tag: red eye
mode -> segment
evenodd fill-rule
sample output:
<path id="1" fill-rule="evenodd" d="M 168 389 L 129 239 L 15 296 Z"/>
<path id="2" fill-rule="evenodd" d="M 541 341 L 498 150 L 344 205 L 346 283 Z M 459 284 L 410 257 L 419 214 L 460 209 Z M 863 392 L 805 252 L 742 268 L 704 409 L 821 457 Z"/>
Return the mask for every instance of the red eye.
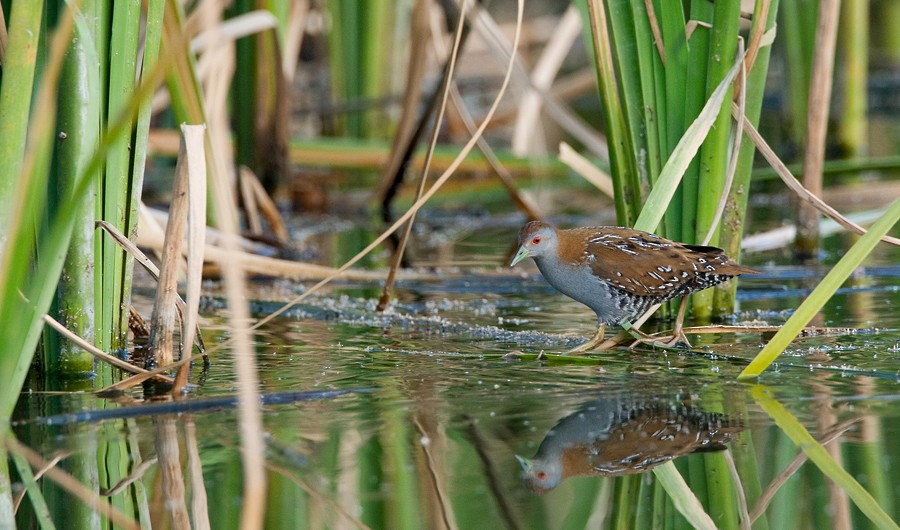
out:
<path id="1" fill-rule="evenodd" d="M 544 481 L 546 478 L 546 473 L 542 471 L 540 471 L 536 473 L 536 478 L 541 481 Z"/>
<path id="2" fill-rule="evenodd" d="M 541 236 L 537 235 L 535 236 L 534 236 L 531 242 L 534 245 L 536 245 L 540 243 L 541 241 Z"/>

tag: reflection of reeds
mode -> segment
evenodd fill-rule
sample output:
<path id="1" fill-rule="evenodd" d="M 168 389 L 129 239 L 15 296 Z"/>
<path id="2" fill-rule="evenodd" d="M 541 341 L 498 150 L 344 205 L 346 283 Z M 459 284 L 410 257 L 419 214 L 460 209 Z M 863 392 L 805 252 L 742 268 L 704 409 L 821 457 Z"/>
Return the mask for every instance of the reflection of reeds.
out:
<path id="1" fill-rule="evenodd" d="M 424 490 L 422 496 L 427 503 L 431 528 L 443 528 L 449 530 L 458 528 L 449 493 L 450 477 L 447 471 L 447 439 L 443 429 L 435 414 L 435 400 L 430 396 L 423 396 L 418 401 L 420 405 L 413 418 L 419 435 L 419 449 L 424 458 L 419 458 L 420 474 L 423 478 L 420 482 L 420 490 Z"/>
<path id="2" fill-rule="evenodd" d="M 780 403 L 775 399 L 771 390 L 758 384 L 752 391 L 753 396 L 759 406 L 763 408 L 782 430 L 807 456 L 817 467 L 820 472 L 829 478 L 843 490 L 863 513 L 877 525 L 887 528 L 897 526 L 890 517 L 866 489 L 865 489 L 843 468 L 833 459 L 826 448 L 813 438 L 803 425 Z"/>
<path id="3" fill-rule="evenodd" d="M 55 482 L 79 500 L 120 526 L 137 530 L 139 526 L 136 522 L 113 507 L 105 500 L 100 497 L 98 493 L 87 488 L 78 480 L 68 473 L 55 467 L 48 466 L 46 461 L 35 451 L 23 445 L 12 437 L 8 435 L 5 441 L 6 450 L 20 456 L 28 461 L 29 465 L 36 469 L 45 469 L 45 476 Z"/>
<path id="4" fill-rule="evenodd" d="M 191 416 L 184 416 L 184 425 L 185 445 L 187 453 L 191 490 L 191 512 L 194 530 L 206 530 L 210 528 L 208 503 L 203 474 L 202 461 L 197 440 L 196 425 Z"/>
<path id="5" fill-rule="evenodd" d="M 750 518 L 751 522 L 755 521 L 766 512 L 775 495 L 789 479 L 793 477 L 808 458 L 805 453 L 799 452 L 793 458 L 766 486 L 753 508 L 750 514 Z M 827 431 L 823 432 L 820 441 L 823 445 L 827 445 L 842 436 L 856 423 L 860 421 L 857 417 L 836 424 L 830 427 Z"/>
<path id="6" fill-rule="evenodd" d="M 155 518 L 153 522 L 154 527 L 162 526 L 167 518 L 174 529 L 190 529 L 190 521 L 186 501 L 184 478 L 181 461 L 177 425 L 173 416 L 163 416 L 156 419 L 155 443 L 159 467 L 160 487 L 154 494 L 155 509 L 151 510 L 151 516 Z"/>
<path id="7" fill-rule="evenodd" d="M 523 527 L 506 490 L 496 465 L 490 457 L 487 447 L 487 443 L 474 420 L 466 417 L 466 434 L 484 469 L 489 488 L 497 504 L 507 528 L 518 529 Z"/>

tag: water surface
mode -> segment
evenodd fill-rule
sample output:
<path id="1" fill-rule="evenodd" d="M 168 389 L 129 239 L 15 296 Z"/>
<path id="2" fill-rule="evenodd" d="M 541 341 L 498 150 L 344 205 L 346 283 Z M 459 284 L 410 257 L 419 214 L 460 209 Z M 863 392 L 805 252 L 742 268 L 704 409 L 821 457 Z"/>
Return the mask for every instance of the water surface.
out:
<path id="1" fill-rule="evenodd" d="M 266 528 L 372 527 L 557 528 L 666 525 L 686 527 L 653 473 L 638 474 L 671 459 L 720 528 L 738 525 L 743 495 L 752 514 L 760 497 L 801 452 L 769 414 L 780 406 L 819 440 L 836 439 L 830 453 L 892 517 L 900 500 L 900 448 L 889 441 L 900 436 L 897 383 L 900 376 L 900 256 L 895 249 L 879 249 L 873 260 L 847 283 L 813 324 L 847 330 L 797 339 L 756 384 L 737 383 L 734 379 L 770 336 L 758 333 L 693 336 L 694 351 L 619 350 L 573 359 L 534 359 L 539 352 L 558 354 L 589 338 L 595 324 L 591 311 L 554 292 L 531 267 L 516 274 L 485 267 L 479 272 L 444 272 L 430 280 L 400 281 L 396 300 L 384 315 L 373 310 L 381 286 L 375 283 L 338 283 L 262 327 L 253 338 L 264 404 L 269 486 Z M 184 406 L 161 405 L 168 414 L 121 416 L 126 407 L 149 405 L 138 390 L 111 401 L 90 394 L 23 396 L 15 433 L 45 457 L 62 456 L 64 467 L 145 525 L 208 516 L 212 528 L 236 528 L 241 506 L 239 427 L 233 402 L 212 400 L 235 394 L 234 353 L 226 348 L 214 353 L 209 371 L 194 370 L 190 402 L 210 405 L 187 413 Z M 863 528 L 868 519 L 811 462 L 805 462 L 774 494 L 755 528 L 832 527 L 844 521 Z M 780 325 L 827 270 L 772 265 L 765 256 L 755 259 L 764 273 L 740 281 L 739 311 L 731 322 Z M 452 260 L 501 264 L 509 249 L 497 243 L 501 230 L 481 232 L 474 228 L 456 235 Z M 281 281 L 256 285 L 253 315 L 261 318 L 304 289 L 302 285 Z M 208 346 L 226 340 L 229 328 L 211 284 L 202 327 Z M 59 501 L 67 495 L 47 487 L 48 502 L 77 526 L 93 526 L 91 510 Z M 539 465 L 560 467 L 560 480 L 535 485 Z M 108 411 L 112 417 L 72 414 L 92 410 Z M 737 483 L 728 470 L 730 459 L 736 465 Z M 535 466 L 524 478 L 522 461 Z"/>

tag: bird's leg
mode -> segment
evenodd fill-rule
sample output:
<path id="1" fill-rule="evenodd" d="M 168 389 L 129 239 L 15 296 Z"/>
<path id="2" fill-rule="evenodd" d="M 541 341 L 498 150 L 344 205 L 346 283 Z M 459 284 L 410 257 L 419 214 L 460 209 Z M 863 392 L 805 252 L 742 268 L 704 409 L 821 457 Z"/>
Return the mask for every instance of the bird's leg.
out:
<path id="1" fill-rule="evenodd" d="M 605 324 L 599 323 L 597 333 L 587 342 L 566 352 L 567 354 L 576 353 L 582 353 L 592 349 L 602 343 L 605 335 Z"/>
<path id="2" fill-rule="evenodd" d="M 639 336 L 634 342 L 629 345 L 628 349 L 633 350 L 637 346 L 641 344 L 649 344 L 653 346 L 664 346 L 664 344 L 658 341 L 659 339 L 637 329 L 632 328 L 627 331 L 633 336 Z"/>
<path id="3" fill-rule="evenodd" d="M 642 336 L 629 346 L 629 349 L 632 349 L 638 345 L 644 343 L 670 348 L 675 346 L 680 343 L 684 343 L 689 348 L 693 347 L 689 341 L 683 331 L 683 321 L 685 316 L 687 304 L 687 296 L 683 296 L 681 300 L 677 314 L 672 336 L 668 342 L 662 342 L 662 338 L 658 338 L 639 332 Z M 638 330 L 630 330 L 634 332 Z"/>
<path id="4" fill-rule="evenodd" d="M 685 316 L 688 298 L 688 296 L 683 296 L 680 303 L 675 322 L 672 339 L 665 345 L 670 346 L 674 346 L 681 342 L 682 342 L 689 348 L 693 347 L 689 341 L 683 331 L 683 321 Z"/>

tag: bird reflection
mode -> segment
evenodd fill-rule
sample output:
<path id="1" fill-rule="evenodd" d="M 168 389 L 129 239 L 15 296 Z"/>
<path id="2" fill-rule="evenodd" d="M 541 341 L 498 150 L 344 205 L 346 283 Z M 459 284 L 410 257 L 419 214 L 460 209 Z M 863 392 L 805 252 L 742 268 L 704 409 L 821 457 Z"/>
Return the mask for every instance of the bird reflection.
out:
<path id="1" fill-rule="evenodd" d="M 563 479 L 575 476 L 616 476 L 645 472 L 676 457 L 694 452 L 722 450 L 727 442 L 744 428 L 738 422 L 732 421 L 720 414 L 702 411 L 681 400 L 638 401 L 619 397 L 598 399 L 587 402 L 576 412 L 564 418 L 546 435 L 533 459 L 516 456 L 522 466 L 525 486 L 537 493 L 544 493 L 556 487 Z"/>

